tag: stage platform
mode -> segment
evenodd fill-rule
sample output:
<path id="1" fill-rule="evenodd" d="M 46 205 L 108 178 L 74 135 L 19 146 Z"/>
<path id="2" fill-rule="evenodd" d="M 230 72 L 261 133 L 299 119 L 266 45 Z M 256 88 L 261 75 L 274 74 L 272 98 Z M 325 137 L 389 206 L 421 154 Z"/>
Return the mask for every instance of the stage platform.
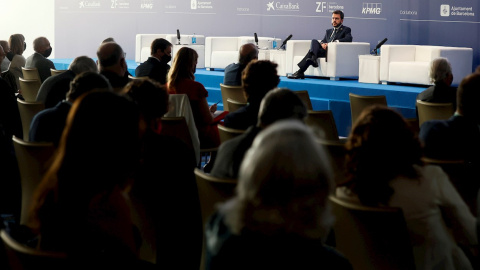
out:
<path id="1" fill-rule="evenodd" d="M 293 90 L 308 90 L 312 104 L 314 110 L 331 110 L 334 116 L 338 130 L 340 136 L 347 136 L 351 127 L 351 119 L 349 99 L 349 93 L 361 95 L 385 95 L 386 97 L 388 106 L 395 108 L 406 118 L 416 118 L 415 105 L 416 96 L 428 86 L 414 86 L 374 84 L 360 83 L 356 80 L 349 80 L 331 81 L 327 79 L 319 78 L 307 78 L 303 80 L 293 80 L 282 76 L 279 87 L 286 88 Z M 197 81 L 201 82 L 205 86 L 209 93 L 208 101 L 210 105 L 219 102 L 218 106 L 220 111 L 224 108 L 221 102 L 220 82 L 222 84 L 224 75 L 223 71 L 208 71 L 204 69 L 197 69 L 195 76 Z M 52 59 L 57 69 L 67 69 L 72 59 Z M 127 60 L 128 70 L 133 75 L 138 64 L 131 60 Z"/>

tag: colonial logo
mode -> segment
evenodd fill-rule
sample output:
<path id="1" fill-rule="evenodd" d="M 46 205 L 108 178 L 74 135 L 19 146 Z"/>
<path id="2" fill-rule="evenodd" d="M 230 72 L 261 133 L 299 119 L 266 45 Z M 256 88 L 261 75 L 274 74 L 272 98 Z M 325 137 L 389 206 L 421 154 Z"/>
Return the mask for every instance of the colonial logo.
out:
<path id="1" fill-rule="evenodd" d="M 378 15 L 381 14 L 382 10 L 382 4 L 380 3 L 363 3 L 362 12 L 362 14 Z"/>
<path id="2" fill-rule="evenodd" d="M 191 0 L 191 9 L 197 9 L 197 0 Z"/>
<path id="3" fill-rule="evenodd" d="M 299 11 L 299 6 L 298 2 L 296 3 L 290 3 L 292 2 L 284 3 L 272 1 L 267 3 L 267 11 L 272 11 L 270 10 L 276 11 L 274 10 L 281 11 Z"/>
<path id="4" fill-rule="evenodd" d="M 445 5 L 441 5 L 440 10 L 440 15 L 442 16 L 446 16 L 444 17 L 450 16 L 450 5 L 449 5 L 443 4 Z"/>

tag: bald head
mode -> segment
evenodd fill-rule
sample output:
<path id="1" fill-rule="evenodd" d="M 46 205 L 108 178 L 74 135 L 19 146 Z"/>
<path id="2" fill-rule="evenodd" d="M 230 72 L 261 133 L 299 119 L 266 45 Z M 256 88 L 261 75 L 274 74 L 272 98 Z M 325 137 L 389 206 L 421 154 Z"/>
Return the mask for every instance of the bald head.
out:
<path id="1" fill-rule="evenodd" d="M 239 52 L 239 61 L 240 65 L 246 65 L 251 61 L 255 59 L 258 59 L 258 51 L 257 47 L 253 44 L 252 43 L 248 43 L 241 46 Z"/>
<path id="2" fill-rule="evenodd" d="M 100 45 L 97 51 L 98 62 L 100 71 L 112 71 L 116 73 L 121 76 L 125 75 L 126 69 L 126 64 L 125 59 L 124 52 L 120 45 L 116 43 L 112 42 L 108 42 Z"/>

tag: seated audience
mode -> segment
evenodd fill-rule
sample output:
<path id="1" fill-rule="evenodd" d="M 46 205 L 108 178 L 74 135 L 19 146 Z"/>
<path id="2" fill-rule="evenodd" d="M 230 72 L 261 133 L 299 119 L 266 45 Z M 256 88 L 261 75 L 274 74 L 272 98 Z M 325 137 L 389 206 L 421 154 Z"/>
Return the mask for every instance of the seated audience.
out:
<path id="1" fill-rule="evenodd" d="M 44 82 L 47 78 L 51 76 L 51 69 L 55 69 L 53 62 L 47 58 L 51 55 L 52 48 L 48 39 L 44 37 L 39 37 L 34 40 L 33 44 L 35 53 L 27 58 L 25 64 L 25 68 L 37 68 L 40 78 L 41 82 Z"/>
<path id="2" fill-rule="evenodd" d="M 328 157 L 324 149 L 320 147 L 311 131 L 298 120 L 284 120 L 274 124 L 260 133 L 247 153 L 240 168 L 238 184 L 235 197 L 223 204 L 208 222 L 206 230 L 207 269 L 339 269 L 352 269 L 350 263 L 333 249 L 324 245 L 322 241 L 329 231 L 334 220 L 328 204 L 328 197 L 333 187 L 333 177 L 328 162 Z"/>
<path id="3" fill-rule="evenodd" d="M 398 207 L 402 209 L 410 236 L 415 261 L 416 269 L 472 269 L 471 263 L 457 243 L 461 243 L 467 247 L 477 245 L 476 220 L 442 169 L 432 165 L 423 165 L 421 160 L 422 152 L 420 143 L 404 118 L 396 112 L 386 107 L 380 106 L 373 106 L 364 110 L 354 125 L 346 143 L 347 155 L 347 177 L 349 181 L 345 187 L 337 188 L 337 197 L 366 205 Z M 452 227 L 447 229 L 447 224 Z"/>
<path id="4" fill-rule="evenodd" d="M 474 73 L 464 78 L 459 85 L 457 92 L 457 109 L 454 115 L 448 120 L 435 120 L 424 122 L 420 128 L 419 136 L 424 145 L 425 156 L 433 158 L 451 160 L 460 159 L 478 164 L 480 160 L 480 131 L 479 127 L 480 121 L 480 106 L 477 104 L 480 99 L 480 73 Z"/>
<path id="5" fill-rule="evenodd" d="M 236 111 L 225 116 L 224 123 L 226 127 L 243 130 L 246 130 L 248 127 L 257 125 L 258 113 L 261 101 L 267 92 L 277 87 L 280 80 L 277 74 L 277 64 L 266 60 L 262 60 L 260 61 L 251 61 L 242 73 L 242 84 L 245 96 L 247 97 L 248 105 Z"/>
<path id="6" fill-rule="evenodd" d="M 25 37 L 21 34 L 15 34 L 10 36 L 9 41 L 10 52 L 7 53 L 7 57 L 10 62 L 9 70 L 14 76 L 16 81 L 17 89 L 20 89 L 19 82 L 19 78 L 24 76 L 21 68 L 25 66 L 26 60 L 22 54 L 26 48 Z"/>
<path id="7" fill-rule="evenodd" d="M 214 113 L 218 106 L 215 104 L 209 107 L 207 100 L 208 93 L 204 86 L 200 83 L 195 81 L 195 74 L 198 55 L 196 51 L 187 47 L 183 47 L 178 52 L 173 62 L 173 67 L 169 70 L 167 87 L 170 94 L 185 94 L 188 96 L 191 106 L 195 122 L 198 132 L 201 148 L 208 148 L 217 147 L 220 143 L 218 131 L 216 124 L 214 121 Z"/>
<path id="8" fill-rule="evenodd" d="M 13 92 L 10 86 L 7 81 L 0 77 L 0 125 L 6 137 L 11 143 L 11 137 L 14 135 L 20 138 L 24 137 L 19 113 L 16 99 L 14 90 Z M 5 53 L 2 46 L 0 46 L 0 65 L 5 58 Z"/>
<path id="9" fill-rule="evenodd" d="M 245 68 L 250 61 L 258 59 L 258 50 L 256 46 L 252 43 L 248 43 L 241 46 L 239 52 L 239 63 L 233 63 L 229 65 L 225 68 L 223 84 L 233 86 L 241 86 L 242 84 L 241 77 L 242 79 L 242 73 Z"/>
<path id="10" fill-rule="evenodd" d="M 260 108 L 258 118 L 258 122 L 256 126 L 251 126 L 242 134 L 221 144 L 217 154 L 217 158 L 212 169 L 211 174 L 216 177 L 223 178 L 237 179 L 240 166 L 245 154 L 252 144 L 254 139 L 260 131 L 279 120 L 292 118 L 302 121 L 307 117 L 307 110 L 301 99 L 293 92 L 287 89 L 276 89 L 267 93 L 263 99 Z"/>
<path id="11" fill-rule="evenodd" d="M 10 61 L 6 56 L 4 60 L 3 58 L 3 61 L 0 66 L 0 72 L 3 72 L 8 70 L 10 63 Z M 10 48 L 8 44 L 8 41 L 4 40 L 0 40 L 0 47 L 1 45 L 4 51 L 6 55 L 7 54 L 10 52 Z"/>
<path id="12" fill-rule="evenodd" d="M 451 87 L 453 80 L 453 76 L 450 64 L 446 58 L 437 58 L 432 61 L 430 69 L 430 78 L 434 85 L 425 90 L 419 94 L 418 93 L 417 100 L 435 103 L 452 103 L 454 110 L 456 107 L 456 88 Z"/>
<path id="13" fill-rule="evenodd" d="M 108 91 L 95 91 L 78 98 L 74 103 L 68 117 L 66 129 L 63 135 L 52 165 L 36 190 L 30 225 L 39 236 L 39 248 L 43 250 L 65 252 L 75 266 L 81 265 L 90 267 L 106 269 L 143 269 L 138 262 L 138 234 L 134 229 L 127 194 L 130 184 L 129 178 L 139 160 L 139 115 L 135 104 L 123 97 Z"/>
<path id="14" fill-rule="evenodd" d="M 37 102 L 41 102 L 45 104 L 45 108 L 49 108 L 53 107 L 63 100 L 65 99 L 66 94 L 70 88 L 70 83 L 75 77 L 75 76 L 87 71 L 94 72 L 98 72 L 97 66 L 94 61 L 90 58 L 86 56 L 81 56 L 76 58 L 75 58 L 69 66 L 68 70 L 58 75 L 47 78 L 42 84 L 38 92 L 36 99 Z"/>
<path id="15" fill-rule="evenodd" d="M 105 77 L 95 72 L 85 72 L 75 77 L 75 78 L 71 83 L 70 89 L 66 96 L 66 100 L 61 101 L 54 107 L 46 109 L 36 114 L 32 120 L 30 129 L 29 138 L 30 141 L 39 142 L 52 142 L 57 146 L 59 142 L 66 123 L 67 116 L 71 108 L 72 104 L 77 98 L 86 93 L 95 89 L 106 89 L 111 90 L 111 86 Z"/>
<path id="16" fill-rule="evenodd" d="M 167 75 L 171 67 L 168 64 L 172 58 L 172 44 L 168 41 L 162 38 L 158 38 L 153 41 L 151 45 L 151 56 L 143 63 L 138 66 L 135 71 L 135 76 L 138 77 L 149 77 L 149 78 L 157 81 L 162 84 L 165 84 L 167 80 Z"/>
<path id="17" fill-rule="evenodd" d="M 150 79 L 142 80 L 137 79 L 129 83 L 125 89 L 128 95 L 139 107 L 141 118 L 141 123 L 146 129 L 142 139 L 142 161 L 135 178 L 131 193 L 132 201 L 139 219 L 139 226 L 144 242 L 152 251 L 155 255 L 157 264 L 166 269 L 199 269 L 202 249 L 202 222 L 197 188 L 193 171 L 196 165 L 193 149 L 189 148 L 178 138 L 158 134 L 162 127 L 161 117 L 167 112 L 169 100 L 167 90 L 157 82 Z"/>
<path id="18" fill-rule="evenodd" d="M 115 92 L 120 92 L 126 85 L 130 80 L 127 74 L 128 73 L 126 60 L 125 59 L 125 54 L 121 46 L 114 42 L 107 42 L 101 44 L 97 51 L 98 62 L 98 66 L 100 73 L 108 79 Z"/>

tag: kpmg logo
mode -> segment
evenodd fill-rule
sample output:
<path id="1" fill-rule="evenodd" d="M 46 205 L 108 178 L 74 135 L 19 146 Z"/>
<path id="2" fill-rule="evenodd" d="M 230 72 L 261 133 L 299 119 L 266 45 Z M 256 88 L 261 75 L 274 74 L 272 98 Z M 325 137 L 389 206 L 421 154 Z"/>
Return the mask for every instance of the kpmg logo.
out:
<path id="1" fill-rule="evenodd" d="M 153 5 L 153 0 L 142 0 L 141 3 L 141 9 L 153 9 L 154 3 Z"/>
<path id="2" fill-rule="evenodd" d="M 296 3 L 290 3 L 292 2 L 284 3 L 272 1 L 267 3 L 267 11 L 272 11 L 270 10 L 276 11 L 274 10 L 281 11 L 299 11 L 299 6 L 298 2 Z"/>
<path id="3" fill-rule="evenodd" d="M 362 12 L 362 14 L 377 15 L 381 14 L 382 10 L 382 4 L 380 3 L 363 3 Z"/>
<path id="4" fill-rule="evenodd" d="M 443 16 L 447 17 L 450 16 L 450 5 L 443 4 L 445 5 L 441 5 L 440 10 L 440 15 Z"/>

